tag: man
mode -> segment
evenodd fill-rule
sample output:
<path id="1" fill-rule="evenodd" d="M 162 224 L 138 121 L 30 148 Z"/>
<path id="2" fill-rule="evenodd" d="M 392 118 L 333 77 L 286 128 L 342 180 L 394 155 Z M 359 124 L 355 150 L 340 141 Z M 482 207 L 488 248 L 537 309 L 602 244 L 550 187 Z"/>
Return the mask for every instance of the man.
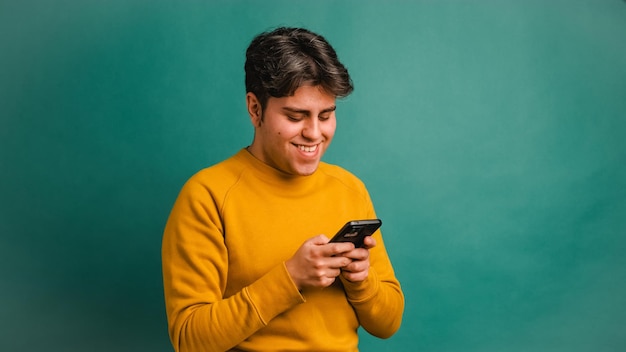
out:
<path id="1" fill-rule="evenodd" d="M 321 162 L 321 158 L 333 139 L 336 125 L 335 99 L 349 95 L 353 88 L 348 72 L 338 59 L 334 50 L 324 38 L 305 29 L 279 28 L 255 37 L 247 50 L 245 67 L 248 111 L 254 130 L 253 143 L 232 157 L 194 175 L 184 186 L 173 208 L 165 228 L 162 251 L 165 298 L 170 337 L 176 351 L 358 351 L 358 326 L 379 337 L 388 338 L 399 328 L 404 307 L 404 298 L 388 257 L 379 231 L 366 238 L 364 248 L 356 248 L 350 243 L 329 243 L 329 238 L 348 220 L 376 218 L 368 192 L 360 180 L 340 167 Z"/>

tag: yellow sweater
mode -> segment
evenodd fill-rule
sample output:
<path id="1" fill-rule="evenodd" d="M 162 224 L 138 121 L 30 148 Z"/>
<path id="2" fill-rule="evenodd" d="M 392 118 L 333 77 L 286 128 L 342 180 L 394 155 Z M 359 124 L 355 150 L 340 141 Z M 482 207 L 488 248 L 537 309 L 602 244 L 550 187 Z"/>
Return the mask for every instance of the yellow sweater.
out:
<path id="1" fill-rule="evenodd" d="M 348 220 L 376 217 L 369 195 L 362 182 L 344 169 L 323 162 L 312 176 L 290 176 L 266 165 L 243 149 L 236 155 L 193 176 L 183 187 L 169 217 L 163 237 L 162 254 L 165 298 L 170 338 L 176 351 L 224 351 L 228 350 L 283 351 L 358 351 L 357 329 L 360 325 L 373 335 L 384 338 L 391 336 L 399 328 L 404 307 L 404 298 L 388 257 L 379 230 L 374 235 L 378 245 L 369 252 L 371 266 L 368 278 L 359 284 L 338 280 L 328 288 L 298 291 L 284 265 L 305 240 L 320 234 L 330 237 Z"/>

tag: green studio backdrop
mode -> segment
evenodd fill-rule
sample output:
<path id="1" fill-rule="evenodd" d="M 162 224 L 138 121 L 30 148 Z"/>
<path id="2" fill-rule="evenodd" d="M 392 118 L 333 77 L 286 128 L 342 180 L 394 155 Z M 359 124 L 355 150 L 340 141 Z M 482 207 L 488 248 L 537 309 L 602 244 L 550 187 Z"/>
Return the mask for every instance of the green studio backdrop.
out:
<path id="1" fill-rule="evenodd" d="M 618 0 L 558 1 L 160 1 L 1 1 L 0 11 L 0 351 L 169 351 L 160 272 L 160 244 L 163 226 L 181 185 L 196 171 L 232 155 L 251 142 L 252 129 L 245 110 L 243 65 L 245 48 L 255 34 L 279 25 L 305 26 L 328 37 L 351 72 L 357 90 L 338 104 L 338 132 L 324 160 L 342 165 L 366 181 L 381 219 L 388 249 L 407 298 L 402 329 L 388 341 L 362 335 L 361 351 L 624 351 L 626 344 L 626 2 Z"/>

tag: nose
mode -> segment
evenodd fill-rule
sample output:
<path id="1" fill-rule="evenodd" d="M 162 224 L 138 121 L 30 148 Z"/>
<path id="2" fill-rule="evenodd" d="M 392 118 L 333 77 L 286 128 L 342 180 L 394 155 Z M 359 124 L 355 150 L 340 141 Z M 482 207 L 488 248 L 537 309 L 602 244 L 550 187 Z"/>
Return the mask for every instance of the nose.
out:
<path id="1" fill-rule="evenodd" d="M 310 140 L 315 141 L 320 139 L 321 135 L 321 130 L 320 121 L 316 118 L 311 118 L 306 120 L 306 122 L 302 130 L 302 136 L 308 140 Z"/>

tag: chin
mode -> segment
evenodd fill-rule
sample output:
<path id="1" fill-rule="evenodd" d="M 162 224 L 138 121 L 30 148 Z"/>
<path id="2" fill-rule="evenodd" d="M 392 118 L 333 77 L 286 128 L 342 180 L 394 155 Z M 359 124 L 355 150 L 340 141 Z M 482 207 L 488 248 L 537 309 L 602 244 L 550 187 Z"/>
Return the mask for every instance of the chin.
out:
<path id="1" fill-rule="evenodd" d="M 300 176 L 309 176 L 316 172 L 316 171 L 318 168 L 318 164 L 317 164 L 313 166 L 302 167 L 298 168 L 294 168 L 294 172 L 293 173 Z"/>

